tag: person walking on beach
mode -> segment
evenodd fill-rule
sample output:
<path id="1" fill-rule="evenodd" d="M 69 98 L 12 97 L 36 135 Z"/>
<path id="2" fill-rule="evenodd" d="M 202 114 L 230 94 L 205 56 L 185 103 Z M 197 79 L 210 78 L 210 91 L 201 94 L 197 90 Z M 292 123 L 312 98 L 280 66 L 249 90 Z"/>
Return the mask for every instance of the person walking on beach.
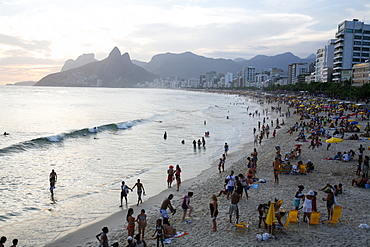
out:
<path id="1" fill-rule="evenodd" d="M 227 183 L 227 200 L 229 200 L 229 197 L 232 192 L 233 194 L 235 183 L 235 179 L 234 172 L 235 171 L 231 170 L 229 175 L 225 178 L 225 183 Z"/>
<path id="2" fill-rule="evenodd" d="M 124 197 L 125 199 L 126 205 L 127 203 L 127 196 L 129 192 L 130 189 L 132 192 L 132 189 L 127 186 L 124 181 L 122 181 L 121 188 L 121 203 L 120 207 L 124 206 L 123 205 L 122 203 Z"/>
<path id="3" fill-rule="evenodd" d="M 144 192 L 145 195 L 145 190 L 143 185 L 140 181 L 140 179 L 137 179 L 137 183 L 134 183 L 136 184 L 132 187 L 132 191 L 135 187 L 137 187 L 137 191 L 138 199 L 137 206 L 139 206 L 139 203 L 142 203 L 142 199 L 141 197 Z"/>
<path id="4" fill-rule="evenodd" d="M 182 220 L 185 220 L 186 214 L 189 208 L 189 217 L 191 217 L 191 215 L 193 208 L 190 204 L 190 199 L 192 198 L 193 194 L 193 192 L 187 192 L 189 193 L 185 196 L 184 196 L 182 204 L 183 214 Z"/>
<path id="5" fill-rule="evenodd" d="M 229 209 L 229 222 L 232 223 L 232 216 L 234 213 L 235 211 L 236 218 L 236 222 L 235 222 L 237 225 L 239 218 L 239 212 L 238 205 L 240 198 L 240 196 L 235 190 L 231 196 L 231 203 Z"/>
<path id="6" fill-rule="evenodd" d="M 302 193 L 303 189 L 304 191 L 304 187 L 303 185 L 299 185 L 298 187 L 298 191 L 295 193 L 295 197 L 293 202 L 295 209 L 295 210 L 299 210 L 300 203 L 301 199 L 305 196 Z"/>
<path id="7" fill-rule="evenodd" d="M 224 153 L 226 156 L 229 149 L 229 147 L 227 143 L 225 143 L 224 146 Z"/>
<path id="8" fill-rule="evenodd" d="M 217 231 L 217 224 L 216 219 L 218 215 L 218 206 L 217 197 L 214 193 L 212 196 L 212 202 L 210 204 L 210 208 L 211 218 L 213 225 L 212 229 L 214 230 L 212 231 Z"/>
<path id="9" fill-rule="evenodd" d="M 128 236 L 134 237 L 132 236 L 134 236 L 135 226 L 135 219 L 132 215 L 134 214 L 134 212 L 133 208 L 129 208 L 127 214 L 126 218 L 128 225 L 127 224 Z"/>
<path id="10" fill-rule="evenodd" d="M 177 191 L 179 191 L 179 187 L 181 186 L 181 171 L 182 173 L 180 166 L 177 164 L 176 166 L 175 175 L 177 186 Z"/>
<path id="11" fill-rule="evenodd" d="M 279 182 L 279 174 L 280 170 L 281 162 L 279 158 L 275 158 L 275 161 L 273 163 L 274 176 L 275 180 L 274 182 L 278 184 Z"/>
<path id="12" fill-rule="evenodd" d="M 204 148 L 206 143 L 206 142 L 204 137 L 202 137 L 202 144 Z"/>
<path id="13" fill-rule="evenodd" d="M 107 239 L 107 234 L 109 231 L 107 227 L 103 227 L 102 230 L 102 232 L 96 235 L 96 237 L 98 240 L 100 244 L 99 247 L 109 247 L 108 238 Z"/>
<path id="14" fill-rule="evenodd" d="M 167 132 L 165 130 L 164 136 L 164 140 L 168 139 L 167 138 Z"/>
<path id="15" fill-rule="evenodd" d="M 145 209 L 141 209 L 141 213 L 138 215 L 136 220 L 138 224 L 138 235 L 141 236 L 142 239 L 144 239 L 145 231 L 147 224 L 147 215 L 145 213 Z"/>
<path id="16" fill-rule="evenodd" d="M 171 201 L 173 198 L 173 194 L 170 194 L 167 199 L 166 197 L 165 199 L 162 203 L 160 208 L 160 212 L 163 218 L 169 218 L 168 214 L 167 213 L 167 208 L 169 208 L 173 215 L 174 213 L 175 215 L 176 211 L 173 207 L 171 203 Z"/>
<path id="17" fill-rule="evenodd" d="M 173 180 L 174 180 L 174 175 L 175 171 L 174 170 L 174 166 L 172 165 L 170 165 L 167 171 L 168 176 L 167 177 L 167 182 L 168 188 L 171 188 Z"/>

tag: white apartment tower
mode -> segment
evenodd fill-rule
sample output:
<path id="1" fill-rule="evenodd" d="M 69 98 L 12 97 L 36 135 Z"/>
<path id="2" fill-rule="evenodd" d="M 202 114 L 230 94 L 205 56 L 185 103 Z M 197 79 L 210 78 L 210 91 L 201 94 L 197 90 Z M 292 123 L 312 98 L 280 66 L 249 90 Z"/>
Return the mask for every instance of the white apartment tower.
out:
<path id="1" fill-rule="evenodd" d="M 357 19 L 353 19 L 352 21 L 344 21 L 338 25 L 338 30 L 336 34 L 335 47 L 334 54 L 333 77 L 333 82 L 337 82 L 341 83 L 345 81 L 342 78 L 342 70 L 347 70 L 352 69 L 353 65 L 356 64 L 363 63 L 367 60 L 369 60 L 370 46 L 370 24 L 365 24 Z"/>
<path id="2" fill-rule="evenodd" d="M 317 50 L 316 56 L 315 75 L 315 81 L 318 82 L 326 82 L 328 81 L 330 76 L 330 72 L 332 71 L 333 65 L 334 51 L 335 39 L 331 39 L 325 47 Z"/>
<path id="3" fill-rule="evenodd" d="M 255 67 L 249 66 L 248 67 L 244 67 L 243 69 L 244 87 L 253 87 L 255 83 L 255 77 L 256 73 L 255 71 Z"/>

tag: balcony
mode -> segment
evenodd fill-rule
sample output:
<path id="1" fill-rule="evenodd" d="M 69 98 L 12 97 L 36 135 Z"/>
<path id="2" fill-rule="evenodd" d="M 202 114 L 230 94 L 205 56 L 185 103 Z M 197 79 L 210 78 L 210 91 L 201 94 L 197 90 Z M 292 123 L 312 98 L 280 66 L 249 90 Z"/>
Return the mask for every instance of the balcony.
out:
<path id="1" fill-rule="evenodd" d="M 336 65 L 340 65 L 341 66 L 342 65 L 342 61 L 334 61 L 334 63 L 332 64 Z"/>
<path id="2" fill-rule="evenodd" d="M 344 37 L 344 31 L 340 32 L 337 32 L 335 36 L 336 38 L 340 37 Z"/>
<path id="3" fill-rule="evenodd" d="M 343 58 L 343 53 L 336 53 L 338 54 L 334 56 L 334 60 L 335 59 Z"/>
<path id="4" fill-rule="evenodd" d="M 334 51 L 334 55 L 337 54 L 342 54 L 343 53 L 343 49 L 339 49 Z"/>

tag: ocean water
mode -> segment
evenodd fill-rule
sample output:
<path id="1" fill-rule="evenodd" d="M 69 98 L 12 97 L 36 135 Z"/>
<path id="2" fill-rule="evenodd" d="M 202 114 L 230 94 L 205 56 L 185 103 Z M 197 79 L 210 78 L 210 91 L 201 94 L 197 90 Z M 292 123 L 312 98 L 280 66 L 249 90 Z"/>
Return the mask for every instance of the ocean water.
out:
<path id="1" fill-rule="evenodd" d="M 23 246 L 41 246 L 59 237 L 81 225 L 111 214 L 119 210 L 120 184 L 123 179 L 131 188 L 139 177 L 145 188 L 147 195 L 143 200 L 166 189 L 166 170 L 170 164 L 179 164 L 182 169 L 182 181 L 196 176 L 209 167 L 222 155 L 224 142 L 228 143 L 231 151 L 238 149 L 244 143 L 253 141 L 252 131 L 257 119 L 249 117 L 248 113 L 260 109 L 260 105 L 249 98 L 232 95 L 172 90 L 146 89 L 76 88 L 30 87 L 0 86 L 0 133 L 7 131 L 9 135 L 0 135 L 0 235 L 6 235 L 8 239 L 19 238 Z M 58 181 L 52 198 L 49 189 L 49 174 L 53 168 L 58 173 Z M 210 131 L 210 136 L 206 138 L 206 148 L 193 148 L 192 141 L 203 138 L 205 131 Z M 129 204 L 137 202 L 136 192 L 129 195 Z M 165 130 L 169 136 L 166 141 L 163 137 Z"/>

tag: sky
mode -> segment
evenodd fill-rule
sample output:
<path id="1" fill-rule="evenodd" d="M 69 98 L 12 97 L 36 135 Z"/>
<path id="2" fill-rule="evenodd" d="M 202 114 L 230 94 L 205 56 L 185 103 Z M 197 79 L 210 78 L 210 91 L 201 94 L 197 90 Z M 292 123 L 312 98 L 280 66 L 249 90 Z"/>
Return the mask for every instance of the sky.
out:
<path id="1" fill-rule="evenodd" d="M 232 59 L 239 58 L 249 59 L 257 55 L 266 55 L 271 56 L 287 52 L 291 52 L 300 57 L 304 58 L 325 46 L 328 40 L 334 38 L 339 23 L 345 20 L 359 19 L 370 25 L 370 2 L 366 0 L 288 0 L 135 0 L 65 0 L 61 1 L 51 0 L 0 0 L 0 85 L 22 81 L 37 81 L 51 73 L 59 72 L 67 59 L 74 59 L 85 53 L 94 53 L 97 60 L 105 59 L 114 47 L 118 47 L 122 53 L 129 52 L 131 59 L 147 62 L 156 54 L 170 53 L 182 53 L 188 51 L 207 57 Z"/>

